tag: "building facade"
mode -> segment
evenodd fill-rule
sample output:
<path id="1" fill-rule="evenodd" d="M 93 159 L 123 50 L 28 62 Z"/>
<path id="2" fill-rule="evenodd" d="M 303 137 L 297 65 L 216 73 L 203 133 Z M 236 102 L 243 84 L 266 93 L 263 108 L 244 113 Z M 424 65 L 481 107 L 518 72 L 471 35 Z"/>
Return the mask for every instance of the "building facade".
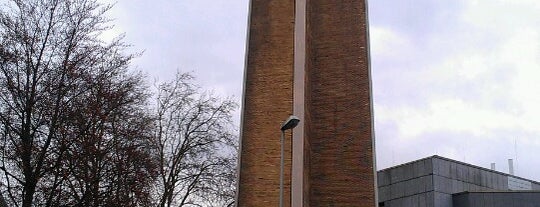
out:
<path id="1" fill-rule="evenodd" d="M 497 207 L 540 207 L 540 183 L 535 181 L 453 160 L 438 156 L 433 156 L 415 161 L 378 171 L 379 206 L 390 207 Z"/>
<path id="2" fill-rule="evenodd" d="M 241 127 L 241 139 L 237 206 L 277 206 L 279 201 L 280 140 L 280 125 L 290 115 L 297 115 L 302 121 L 292 132 L 287 131 L 285 146 L 285 206 L 376 206 L 373 126 L 367 16 L 367 6 L 365 0 L 350 0 L 337 2 L 333 0 L 251 0 Z"/>

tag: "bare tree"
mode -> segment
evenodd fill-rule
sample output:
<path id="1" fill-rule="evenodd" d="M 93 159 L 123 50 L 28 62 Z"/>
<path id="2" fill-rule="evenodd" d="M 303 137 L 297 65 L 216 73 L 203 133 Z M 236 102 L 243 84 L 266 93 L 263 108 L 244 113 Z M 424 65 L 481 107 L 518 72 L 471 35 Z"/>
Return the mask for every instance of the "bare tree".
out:
<path id="1" fill-rule="evenodd" d="M 136 55 L 124 53 L 127 47 L 120 37 L 106 43 L 99 38 L 100 34 L 110 28 L 104 14 L 111 6 L 98 4 L 97 0 L 5 0 L 0 3 L 0 193 L 9 206 L 180 206 L 224 206 L 232 204 L 234 192 L 234 172 L 236 161 L 236 138 L 231 119 L 231 112 L 238 106 L 230 99 L 221 99 L 209 93 L 200 91 L 189 74 L 178 74 L 173 81 L 159 85 L 156 106 L 149 106 L 147 101 L 150 96 L 140 74 L 128 71 L 129 63 Z"/>
<path id="2" fill-rule="evenodd" d="M 104 68 L 100 70 L 96 70 L 95 75 L 81 99 L 76 100 L 73 104 L 76 109 L 69 117 L 67 133 L 63 133 L 70 142 L 61 168 L 55 168 L 61 171 L 55 175 L 68 175 L 60 186 L 62 190 L 54 195 L 63 195 L 53 200 L 76 206 L 136 206 L 140 205 L 149 206 L 151 202 L 149 186 L 153 184 L 156 173 L 157 164 L 149 149 L 152 127 L 152 120 L 147 112 L 146 100 L 147 96 L 139 75 L 117 76 L 129 74 L 118 69 Z"/>
<path id="3" fill-rule="evenodd" d="M 152 182 L 153 160 L 147 147 L 151 129 L 147 127 L 151 122 L 144 110 L 146 98 L 140 76 L 128 72 L 127 68 L 134 55 L 123 53 L 127 46 L 119 38 L 105 44 L 98 36 L 109 27 L 103 14 L 111 7 L 101 5 L 95 0 L 39 0 L 31 1 L 11 0 L 2 2 L 0 9 L 0 120 L 0 156 L 0 188 L 10 206 L 29 207 L 38 204 L 42 206 L 77 205 L 92 206 L 130 206 L 117 201 L 131 201 L 132 206 L 149 204 L 149 190 L 142 188 Z"/>
<path id="4" fill-rule="evenodd" d="M 8 207 L 6 202 L 1 192 L 0 193 L 0 207 Z"/>
<path id="5" fill-rule="evenodd" d="M 232 202 L 234 173 L 236 161 L 234 145 L 237 141 L 232 129 L 231 112 L 237 107 L 236 103 L 229 99 L 222 100 L 207 92 L 200 92 L 198 87 L 193 84 L 193 77 L 186 73 L 178 73 L 173 81 L 159 85 L 157 97 L 157 113 L 155 143 L 155 148 L 159 156 L 159 177 L 157 187 L 159 206 L 224 206 Z"/>

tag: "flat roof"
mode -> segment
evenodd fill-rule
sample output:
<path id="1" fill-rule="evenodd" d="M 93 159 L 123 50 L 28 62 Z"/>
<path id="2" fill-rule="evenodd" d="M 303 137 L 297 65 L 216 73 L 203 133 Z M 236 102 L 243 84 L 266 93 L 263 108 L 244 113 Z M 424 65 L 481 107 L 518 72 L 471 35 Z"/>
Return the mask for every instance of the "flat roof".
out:
<path id="1" fill-rule="evenodd" d="M 513 175 L 498 171 L 478 166 L 463 162 L 444 157 L 437 155 L 433 155 L 428 157 L 408 162 L 394 166 L 390 167 L 377 171 L 378 172 L 386 171 L 389 170 L 397 168 L 414 163 L 427 160 L 433 159 L 435 158 L 447 161 L 456 163 L 467 166 L 472 167 L 486 171 L 510 177 L 512 177 L 524 180 L 540 185 L 540 182 L 525 178 Z"/>

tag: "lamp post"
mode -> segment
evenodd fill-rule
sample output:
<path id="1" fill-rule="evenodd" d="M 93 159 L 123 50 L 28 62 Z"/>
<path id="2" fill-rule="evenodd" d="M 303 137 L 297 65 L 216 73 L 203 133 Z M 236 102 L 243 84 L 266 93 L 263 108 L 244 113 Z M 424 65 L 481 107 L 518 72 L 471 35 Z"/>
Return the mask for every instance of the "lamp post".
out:
<path id="1" fill-rule="evenodd" d="M 298 117 L 294 116 L 290 116 L 281 126 L 280 131 L 281 129 L 281 141 L 280 139 L 281 145 L 281 154 L 280 159 L 281 157 L 280 164 L 280 188 L 279 203 L 279 207 L 283 207 L 283 188 L 284 160 L 284 141 L 285 131 L 289 129 L 292 129 L 297 126 L 300 121 Z"/>

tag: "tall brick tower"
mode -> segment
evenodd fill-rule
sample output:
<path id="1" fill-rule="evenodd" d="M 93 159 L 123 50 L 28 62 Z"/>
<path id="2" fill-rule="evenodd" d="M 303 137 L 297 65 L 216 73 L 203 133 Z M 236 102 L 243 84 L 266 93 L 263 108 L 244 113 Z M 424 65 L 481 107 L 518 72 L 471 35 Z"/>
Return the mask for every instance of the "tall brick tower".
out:
<path id="1" fill-rule="evenodd" d="M 300 125 L 286 135 L 285 150 L 285 206 L 303 207 L 314 206 L 351 206 L 376 207 L 374 143 L 367 19 L 367 0 L 251 0 L 241 131 L 240 160 L 237 199 L 237 207 L 279 206 L 280 126 L 287 117 L 294 114 L 301 119 Z"/>

